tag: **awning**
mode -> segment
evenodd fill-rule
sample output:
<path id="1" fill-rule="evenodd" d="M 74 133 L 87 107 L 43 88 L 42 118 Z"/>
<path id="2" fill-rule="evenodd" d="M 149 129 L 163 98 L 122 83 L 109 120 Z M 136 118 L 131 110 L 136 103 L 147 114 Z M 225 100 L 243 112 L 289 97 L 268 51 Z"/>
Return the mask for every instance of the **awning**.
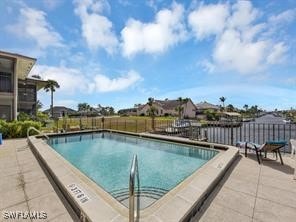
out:
<path id="1" fill-rule="evenodd" d="M 15 72 L 16 72 L 18 78 L 21 79 L 25 80 L 35 63 L 36 61 L 36 59 L 22 55 L 8 52 L 2 51 L 0 51 L 0 56 L 4 58 L 11 59 L 12 59 L 17 63 Z"/>

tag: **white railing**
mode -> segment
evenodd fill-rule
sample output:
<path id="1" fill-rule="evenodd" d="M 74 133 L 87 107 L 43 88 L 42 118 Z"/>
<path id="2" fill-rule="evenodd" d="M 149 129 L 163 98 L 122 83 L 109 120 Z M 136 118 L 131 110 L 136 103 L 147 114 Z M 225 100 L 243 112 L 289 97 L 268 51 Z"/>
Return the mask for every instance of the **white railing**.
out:
<path id="1" fill-rule="evenodd" d="M 27 137 L 28 139 L 30 135 L 30 131 L 32 131 L 32 130 L 36 132 L 40 135 L 44 136 L 48 141 L 49 139 L 49 137 L 45 134 L 40 131 L 34 127 L 29 127 L 27 131 Z"/>
<path id="2" fill-rule="evenodd" d="M 137 155 L 134 155 L 130 171 L 129 190 L 129 222 L 134 222 L 136 217 L 136 219 L 137 219 L 139 215 L 138 214 L 139 207 L 137 203 L 137 208 L 135 212 L 135 177 L 137 173 L 138 183 L 139 183 L 138 170 L 138 166 Z M 137 185 L 139 186 L 139 184 Z"/>

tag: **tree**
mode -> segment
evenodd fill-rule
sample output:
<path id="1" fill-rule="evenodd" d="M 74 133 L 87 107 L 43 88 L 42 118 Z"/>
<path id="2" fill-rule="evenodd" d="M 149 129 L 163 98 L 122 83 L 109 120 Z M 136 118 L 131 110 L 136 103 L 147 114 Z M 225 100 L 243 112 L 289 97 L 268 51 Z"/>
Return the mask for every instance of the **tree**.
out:
<path id="1" fill-rule="evenodd" d="M 176 108 L 175 110 L 178 112 L 178 118 L 181 119 L 183 111 L 184 111 L 184 107 L 182 106 L 184 102 L 185 99 L 181 98 L 183 97 L 179 97 L 178 100 L 179 104 Z"/>
<path id="2" fill-rule="evenodd" d="M 230 112 L 234 112 L 235 110 L 234 106 L 231 104 L 229 104 L 226 108 L 227 111 Z"/>
<path id="3" fill-rule="evenodd" d="M 51 93 L 51 108 L 50 106 L 51 112 L 51 117 L 53 117 L 53 93 L 57 90 L 55 89 L 60 88 L 60 86 L 57 81 L 53 80 L 47 80 L 47 83 L 44 88 L 45 91 L 48 92 L 50 91 Z"/>
<path id="4" fill-rule="evenodd" d="M 185 98 L 184 100 L 183 98 L 183 102 L 185 105 L 185 110 L 187 110 L 187 106 L 188 102 L 190 99 L 189 98 Z M 183 111 L 184 113 L 184 110 Z"/>
<path id="5" fill-rule="evenodd" d="M 154 101 L 154 98 L 150 97 L 149 99 L 148 97 L 148 103 L 147 103 L 149 107 L 149 109 L 147 111 L 148 115 L 151 117 L 152 125 L 152 130 L 156 129 L 155 128 L 155 118 L 157 110 L 157 108 L 153 105 Z"/>
<path id="6" fill-rule="evenodd" d="M 79 103 L 78 106 L 78 111 L 81 112 L 86 112 L 90 111 L 90 107 L 91 108 L 89 104 L 87 103 Z"/>
<path id="7" fill-rule="evenodd" d="M 222 102 L 223 107 L 223 111 L 225 109 L 225 105 L 224 102 L 226 101 L 226 97 L 223 96 L 218 99 Z"/>
<path id="8" fill-rule="evenodd" d="M 242 107 L 244 108 L 247 113 L 248 110 L 248 105 L 246 104 Z"/>
<path id="9" fill-rule="evenodd" d="M 36 103 L 36 107 L 37 111 L 41 109 L 43 106 L 43 105 L 40 100 L 37 100 Z"/>
<path id="10" fill-rule="evenodd" d="M 138 108 L 143 104 L 137 103 L 139 104 L 134 104 L 134 108 Z"/>

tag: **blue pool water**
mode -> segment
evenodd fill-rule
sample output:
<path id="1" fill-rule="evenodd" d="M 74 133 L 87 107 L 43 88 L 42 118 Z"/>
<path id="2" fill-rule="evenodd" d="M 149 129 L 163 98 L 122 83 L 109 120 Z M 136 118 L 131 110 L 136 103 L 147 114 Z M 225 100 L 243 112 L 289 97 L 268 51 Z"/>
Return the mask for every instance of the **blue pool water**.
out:
<path id="1" fill-rule="evenodd" d="M 105 133 L 98 133 L 75 135 L 52 138 L 49 142 L 53 148 L 72 164 L 108 192 L 120 201 L 124 201 L 126 198 L 129 180 L 129 172 L 133 155 L 137 154 L 138 159 L 140 187 L 144 195 L 150 193 L 150 197 L 154 199 L 158 199 L 167 192 L 181 182 L 218 153 L 218 151 L 162 141 L 148 139 L 120 134 L 103 132 Z"/>

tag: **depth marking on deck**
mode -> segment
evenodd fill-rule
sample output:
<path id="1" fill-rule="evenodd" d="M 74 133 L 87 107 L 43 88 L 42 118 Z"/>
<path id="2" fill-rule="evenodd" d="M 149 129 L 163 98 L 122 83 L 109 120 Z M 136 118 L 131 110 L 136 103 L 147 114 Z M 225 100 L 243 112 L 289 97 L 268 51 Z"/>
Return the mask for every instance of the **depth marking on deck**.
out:
<path id="1" fill-rule="evenodd" d="M 79 202 L 83 204 L 84 203 L 88 202 L 90 199 L 80 187 L 74 183 L 68 185 L 68 189 L 76 199 L 78 199 Z"/>

